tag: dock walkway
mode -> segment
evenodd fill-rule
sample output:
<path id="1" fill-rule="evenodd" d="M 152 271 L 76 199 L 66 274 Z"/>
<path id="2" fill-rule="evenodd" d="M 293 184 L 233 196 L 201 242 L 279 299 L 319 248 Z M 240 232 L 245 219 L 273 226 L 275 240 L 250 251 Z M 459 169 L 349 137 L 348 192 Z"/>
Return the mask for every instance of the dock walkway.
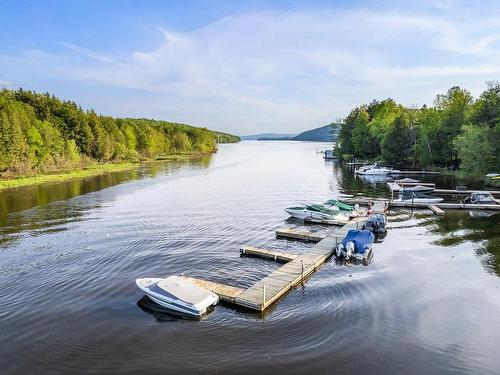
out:
<path id="1" fill-rule="evenodd" d="M 361 226 L 368 219 L 365 217 L 359 217 L 350 221 L 350 223 L 329 234 L 323 239 L 316 244 L 309 250 L 303 254 L 298 256 L 259 281 L 257 283 L 245 290 L 235 298 L 234 303 L 252 309 L 262 311 L 277 300 L 292 288 L 313 272 L 331 256 L 337 243 L 343 239 L 349 229 L 354 229 L 358 226 Z"/>

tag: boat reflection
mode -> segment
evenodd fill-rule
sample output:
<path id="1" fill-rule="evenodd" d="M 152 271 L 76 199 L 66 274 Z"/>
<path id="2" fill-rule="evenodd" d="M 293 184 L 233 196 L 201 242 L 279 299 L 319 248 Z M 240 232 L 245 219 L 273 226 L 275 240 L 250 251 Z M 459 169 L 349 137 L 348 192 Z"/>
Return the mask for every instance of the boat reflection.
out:
<path id="1" fill-rule="evenodd" d="M 197 321 L 203 319 L 203 316 L 199 317 L 186 315 L 174 310 L 169 309 L 158 304 L 153 301 L 147 296 L 143 296 L 142 298 L 138 300 L 136 304 L 140 309 L 149 314 L 153 316 L 157 322 L 168 322 L 180 320 L 192 320 Z M 208 314 L 212 309 L 206 313 Z"/>

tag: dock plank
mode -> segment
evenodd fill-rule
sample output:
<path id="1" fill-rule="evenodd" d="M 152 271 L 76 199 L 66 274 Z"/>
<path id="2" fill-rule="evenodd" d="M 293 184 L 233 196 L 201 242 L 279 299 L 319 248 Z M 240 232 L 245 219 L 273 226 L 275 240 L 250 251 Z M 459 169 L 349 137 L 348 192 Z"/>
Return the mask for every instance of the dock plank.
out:
<path id="1" fill-rule="evenodd" d="M 258 248 L 250 246 L 244 246 L 239 249 L 242 256 L 250 256 L 263 258 L 283 262 L 287 262 L 291 261 L 297 257 L 297 255 L 276 251 Z"/>
<path id="2" fill-rule="evenodd" d="M 325 238 L 327 235 L 306 231 L 301 231 L 296 229 L 288 228 L 284 228 L 276 230 L 276 236 L 279 237 L 301 240 L 312 242 L 318 242 Z"/>
<path id="3" fill-rule="evenodd" d="M 430 205 L 428 206 L 436 215 L 440 216 L 444 216 L 445 215 L 445 211 L 438 207 L 434 205 Z"/>
<path id="4" fill-rule="evenodd" d="M 218 283 L 206 280 L 185 276 L 181 276 L 185 279 L 200 287 L 210 290 L 214 293 L 218 295 L 220 299 L 225 301 L 234 303 L 237 296 L 241 294 L 245 290 L 242 288 L 236 287 L 225 284 Z"/>

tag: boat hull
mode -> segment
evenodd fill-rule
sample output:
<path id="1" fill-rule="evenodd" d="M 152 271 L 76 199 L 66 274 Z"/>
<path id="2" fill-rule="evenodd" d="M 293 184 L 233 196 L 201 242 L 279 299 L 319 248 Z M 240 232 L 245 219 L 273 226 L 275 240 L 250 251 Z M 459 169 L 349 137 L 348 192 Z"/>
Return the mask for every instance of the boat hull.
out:
<path id="1" fill-rule="evenodd" d="M 319 220 L 317 221 L 325 220 L 329 220 L 333 221 L 340 220 L 348 220 L 348 218 L 341 214 L 335 215 L 330 215 L 320 212 L 310 211 L 304 208 L 288 208 L 284 210 L 291 216 L 297 219 L 304 220 Z"/>
<path id="2" fill-rule="evenodd" d="M 208 307 L 217 304 L 219 300 L 218 296 L 212 293 L 212 295 L 200 305 L 195 305 L 174 297 L 173 298 L 163 294 L 157 293 L 151 290 L 150 287 L 163 279 L 159 278 L 153 278 L 151 279 L 137 279 L 136 284 L 150 299 L 159 305 L 173 311 L 189 316 L 198 317 L 206 313 Z"/>

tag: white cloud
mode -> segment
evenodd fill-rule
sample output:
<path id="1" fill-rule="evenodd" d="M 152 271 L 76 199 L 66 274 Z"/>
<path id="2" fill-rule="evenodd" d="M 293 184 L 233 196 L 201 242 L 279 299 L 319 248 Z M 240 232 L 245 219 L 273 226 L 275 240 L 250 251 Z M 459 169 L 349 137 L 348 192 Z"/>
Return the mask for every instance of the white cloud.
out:
<path id="1" fill-rule="evenodd" d="M 435 95 L 454 85 L 463 85 L 478 94 L 485 80 L 495 79 L 500 72 L 498 19 L 469 19 L 467 23 L 460 22 L 464 14 L 457 14 L 453 2 L 443 1 L 438 8 L 447 10 L 443 14 L 365 9 L 349 10 L 308 10 L 280 12 L 259 12 L 227 17 L 198 29 L 182 33 L 159 29 L 165 40 L 152 51 L 132 51 L 128 55 L 98 52 L 65 42 L 68 52 L 62 56 L 31 55 L 38 65 L 59 64 L 60 68 L 50 70 L 64 73 L 66 81 L 91 83 L 102 89 L 96 91 L 95 102 L 87 103 L 101 112 L 119 115 L 153 117 L 198 124 L 242 134 L 263 131 L 293 132 L 321 125 L 346 114 L 353 106 L 378 98 L 392 97 L 406 104 L 432 103 Z M 121 95 L 115 99 L 105 92 L 120 89 Z M 74 100 L 79 100 L 76 88 Z"/>

